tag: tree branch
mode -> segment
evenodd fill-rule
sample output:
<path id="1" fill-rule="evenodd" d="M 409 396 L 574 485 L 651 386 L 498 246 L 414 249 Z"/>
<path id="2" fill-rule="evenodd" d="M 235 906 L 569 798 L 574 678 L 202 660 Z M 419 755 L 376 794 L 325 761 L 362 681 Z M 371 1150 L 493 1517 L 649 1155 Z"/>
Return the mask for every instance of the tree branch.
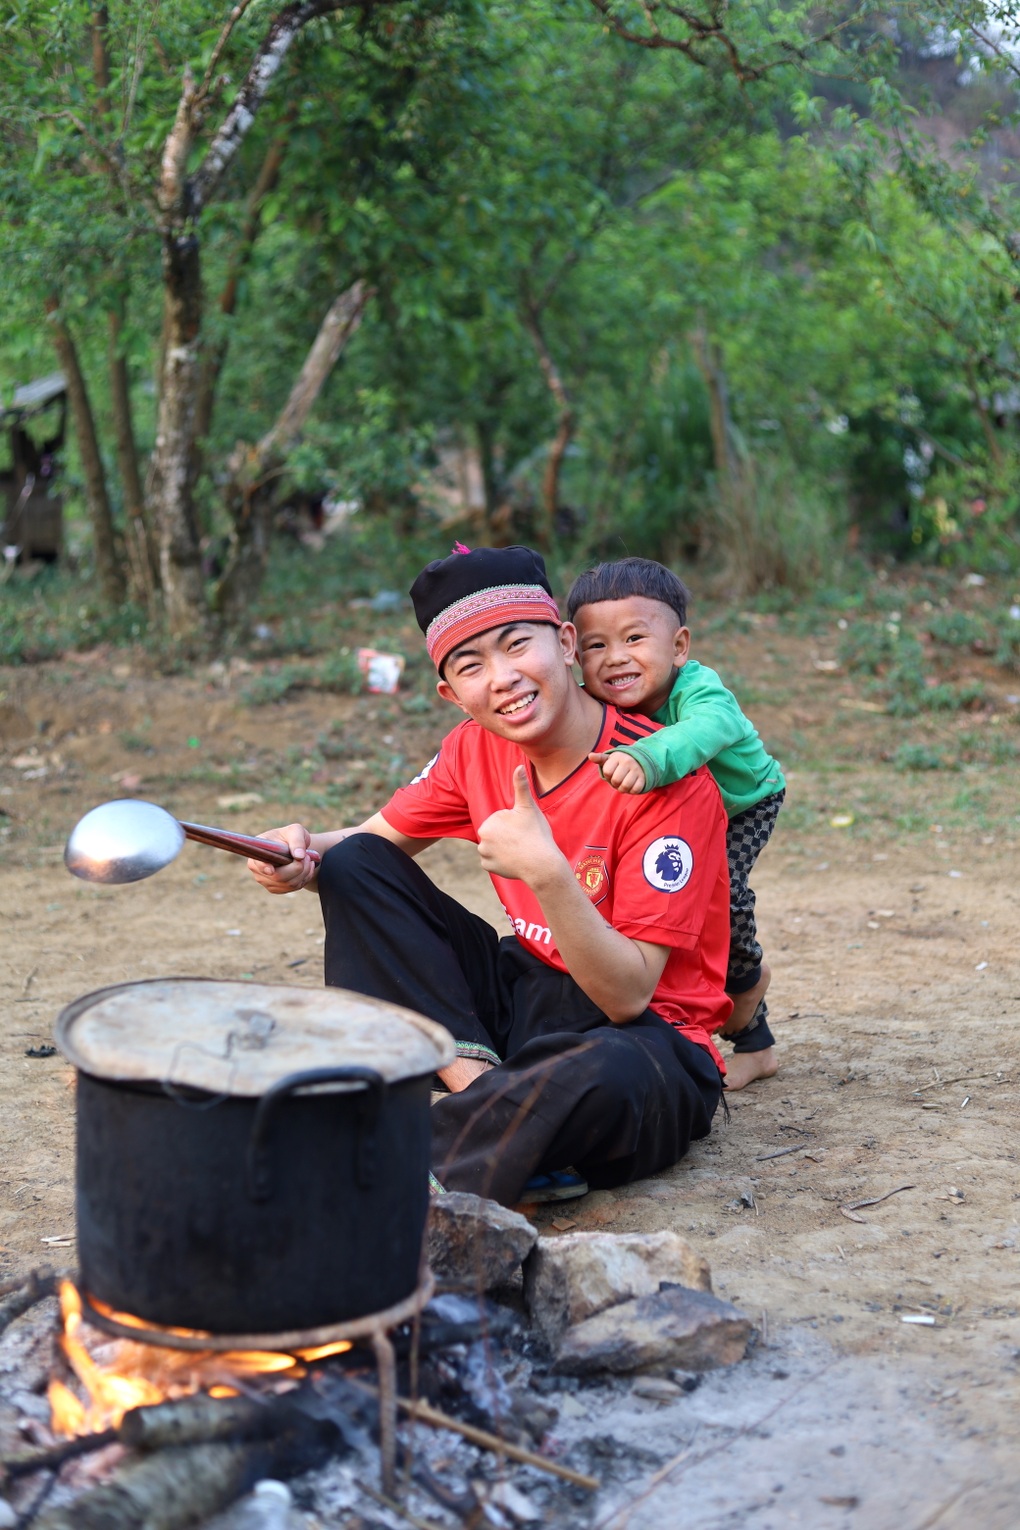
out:
<path id="1" fill-rule="evenodd" d="M 248 595 L 258 584 L 268 558 L 274 500 L 273 481 L 283 474 L 287 450 L 294 444 L 340 354 L 360 324 L 365 306 L 375 292 L 360 279 L 334 301 L 322 322 L 298 378 L 277 421 L 255 446 L 239 441 L 227 464 L 230 477 L 225 489 L 225 500 L 234 524 L 234 537 L 230 560 L 218 584 L 214 598 L 215 608 L 227 622 L 236 621 L 245 608 Z"/>
<path id="2" fill-rule="evenodd" d="M 335 300 L 325 316 L 289 398 L 276 422 L 258 444 L 256 451 L 259 462 L 265 462 L 281 452 L 285 452 L 300 432 L 324 384 L 342 351 L 361 323 L 365 307 L 375 291 L 360 280 Z"/>
<path id="3" fill-rule="evenodd" d="M 100 115 L 105 117 L 109 112 L 110 65 L 106 39 L 109 22 L 108 10 L 106 4 L 98 4 L 93 7 L 91 18 L 93 81 L 96 87 L 98 104 Z"/>
<path id="4" fill-rule="evenodd" d="M 993 54 L 1006 69 L 1015 75 L 1020 76 L 1020 66 L 1011 51 L 982 30 L 975 22 L 968 18 L 961 18 L 961 24 L 986 48 Z"/>
<path id="5" fill-rule="evenodd" d="M 134 54 L 131 67 L 130 79 L 120 129 L 120 141 L 126 136 L 132 118 L 144 62 L 143 45 L 143 29 L 148 37 L 153 32 L 158 19 L 161 0 L 152 0 L 152 4 L 143 10 L 143 19 L 139 20 L 135 35 Z"/>
<path id="6" fill-rule="evenodd" d="M 611 30 L 623 40 L 649 50 L 669 50 L 681 53 L 698 67 L 710 68 L 713 48 L 721 50 L 730 71 L 741 84 L 759 81 L 775 69 L 807 62 L 811 53 L 834 39 L 872 8 L 869 0 L 862 0 L 851 13 L 820 33 L 806 36 L 802 41 L 780 37 L 775 40 L 776 57 L 753 61 L 740 47 L 725 22 L 728 5 L 725 0 L 712 0 L 707 17 L 685 6 L 666 0 L 644 0 L 642 7 L 648 27 L 648 32 L 636 31 L 615 14 L 617 0 L 590 0 Z M 662 12 L 687 29 L 687 35 L 675 36 L 664 33 L 658 19 Z"/>
<path id="7" fill-rule="evenodd" d="M 63 318 L 58 297 L 54 294 L 48 297 L 44 305 L 54 346 L 66 381 L 85 482 L 86 498 L 92 527 L 94 555 L 105 602 L 112 608 L 119 606 L 124 599 L 124 582 L 117 549 L 113 519 L 91 401 L 80 363 L 76 344 Z"/>
<path id="8" fill-rule="evenodd" d="M 291 45 L 301 30 L 314 19 L 344 9 L 349 0 L 291 0 L 274 18 L 237 94 L 212 140 L 201 164 L 189 181 L 186 215 L 197 218 L 237 153 Z M 393 0 L 368 0 L 367 10 Z"/>
<path id="9" fill-rule="evenodd" d="M 236 25 L 249 7 L 251 0 L 238 0 L 222 30 L 213 50 L 198 92 L 199 99 L 204 101 L 207 97 L 220 60 Z"/>
<path id="10" fill-rule="evenodd" d="M 133 186 L 122 162 L 95 137 L 81 118 L 69 109 L 40 113 L 40 120 L 67 120 L 83 138 L 119 190 L 127 205 L 138 200 L 147 202 L 151 210 L 152 205 L 143 191 Z M 84 163 L 89 163 L 83 155 Z"/>
<path id="11" fill-rule="evenodd" d="M 192 112 L 195 96 L 195 86 L 189 66 L 185 70 L 182 89 L 173 126 L 165 141 L 161 161 L 158 197 L 160 209 L 168 225 L 183 220 L 182 216 L 187 195 L 186 170 L 187 162 L 193 139 L 193 117 Z"/>

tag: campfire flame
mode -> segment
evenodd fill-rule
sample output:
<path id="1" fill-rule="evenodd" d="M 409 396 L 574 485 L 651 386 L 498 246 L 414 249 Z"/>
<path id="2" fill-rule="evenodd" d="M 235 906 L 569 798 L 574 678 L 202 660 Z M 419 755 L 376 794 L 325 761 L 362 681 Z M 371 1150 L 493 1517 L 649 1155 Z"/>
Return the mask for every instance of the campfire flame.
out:
<path id="1" fill-rule="evenodd" d="M 69 1280 L 59 1288 L 63 1327 L 60 1348 L 84 1394 L 84 1400 L 60 1379 L 51 1380 L 48 1392 L 54 1434 L 71 1437 L 117 1427 L 128 1410 L 186 1396 L 203 1391 L 214 1397 L 236 1397 L 250 1378 L 277 1374 L 285 1385 L 305 1375 L 305 1364 L 350 1350 L 350 1342 L 340 1342 L 287 1353 L 268 1351 L 184 1351 L 123 1339 L 111 1339 L 86 1323 L 78 1290 Z M 93 1299 L 96 1310 L 124 1326 L 148 1329 L 152 1326 Z M 207 1332 L 167 1327 L 166 1334 L 207 1339 Z"/>

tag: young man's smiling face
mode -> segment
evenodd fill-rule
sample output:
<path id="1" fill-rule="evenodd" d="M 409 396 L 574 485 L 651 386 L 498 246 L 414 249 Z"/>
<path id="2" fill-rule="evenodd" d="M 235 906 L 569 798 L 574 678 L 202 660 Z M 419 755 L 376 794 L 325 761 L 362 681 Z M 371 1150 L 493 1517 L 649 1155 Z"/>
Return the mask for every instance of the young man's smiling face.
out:
<path id="1" fill-rule="evenodd" d="M 581 665 L 586 689 L 595 697 L 623 708 L 652 713 L 664 705 L 670 694 L 677 669 L 685 663 L 689 652 L 690 634 L 669 605 L 641 595 L 583 605 L 575 614 Z"/>
<path id="2" fill-rule="evenodd" d="M 437 684 L 437 692 L 485 728 L 524 747 L 542 742 L 561 720 L 575 682 L 571 672 L 576 646 L 575 628 L 569 623 L 514 622 L 491 628 L 456 647 L 445 660 L 442 677 Z"/>

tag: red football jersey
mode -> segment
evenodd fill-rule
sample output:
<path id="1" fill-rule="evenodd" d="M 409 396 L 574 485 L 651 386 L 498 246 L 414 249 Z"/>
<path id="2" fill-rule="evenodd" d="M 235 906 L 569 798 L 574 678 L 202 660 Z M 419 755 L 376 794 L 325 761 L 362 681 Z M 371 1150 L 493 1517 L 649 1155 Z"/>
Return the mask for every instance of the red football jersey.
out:
<path id="1" fill-rule="evenodd" d="M 513 772 L 519 764 L 527 764 L 533 793 L 579 883 L 607 922 L 624 936 L 671 948 L 650 1008 L 721 1060 L 709 1036 L 727 1020 L 733 1006 L 724 991 L 729 946 L 729 881 L 725 842 L 727 820 L 716 783 L 704 766 L 676 783 L 642 795 L 621 794 L 602 781 L 597 765 L 586 760 L 553 789 L 540 794 L 527 759 L 519 747 L 467 719 L 446 736 L 439 752 L 407 787 L 399 789 L 381 811 L 389 824 L 410 838 L 463 838 L 477 843 L 477 829 L 491 813 L 514 806 Z M 519 941 L 550 967 L 567 971 L 535 895 L 523 881 L 492 875 L 492 881 Z M 655 722 L 605 706 L 597 751 L 611 750 L 657 729 Z"/>

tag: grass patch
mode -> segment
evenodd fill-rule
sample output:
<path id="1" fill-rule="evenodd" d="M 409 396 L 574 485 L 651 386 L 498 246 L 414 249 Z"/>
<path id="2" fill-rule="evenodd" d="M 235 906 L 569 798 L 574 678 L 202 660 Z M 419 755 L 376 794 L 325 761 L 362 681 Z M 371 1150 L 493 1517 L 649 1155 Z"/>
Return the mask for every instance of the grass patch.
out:
<path id="1" fill-rule="evenodd" d="M 957 763 L 947 758 L 944 750 L 921 744 L 902 744 L 893 757 L 893 765 L 897 770 L 914 772 L 953 769 L 960 768 Z"/>
<path id="2" fill-rule="evenodd" d="M 66 651 L 91 648 L 105 642 L 119 647 L 148 642 L 148 619 L 143 609 L 126 604 L 114 611 L 106 610 L 95 596 L 92 580 L 69 568 L 46 567 L 31 582 L 16 577 L 4 584 L 0 605 L 0 664 L 14 665 L 29 664 L 56 658 Z"/>
<path id="3" fill-rule="evenodd" d="M 935 642 L 954 649 L 981 648 L 987 643 L 987 626 L 983 619 L 964 611 L 952 610 L 944 612 L 936 612 L 926 623 L 928 633 Z"/>
<path id="4" fill-rule="evenodd" d="M 354 655 L 342 652 L 318 665 L 289 664 L 275 670 L 267 670 L 240 691 L 240 700 L 245 706 L 254 707 L 270 705 L 299 690 L 306 689 L 346 695 L 360 695 L 364 687 L 364 679 Z"/>

